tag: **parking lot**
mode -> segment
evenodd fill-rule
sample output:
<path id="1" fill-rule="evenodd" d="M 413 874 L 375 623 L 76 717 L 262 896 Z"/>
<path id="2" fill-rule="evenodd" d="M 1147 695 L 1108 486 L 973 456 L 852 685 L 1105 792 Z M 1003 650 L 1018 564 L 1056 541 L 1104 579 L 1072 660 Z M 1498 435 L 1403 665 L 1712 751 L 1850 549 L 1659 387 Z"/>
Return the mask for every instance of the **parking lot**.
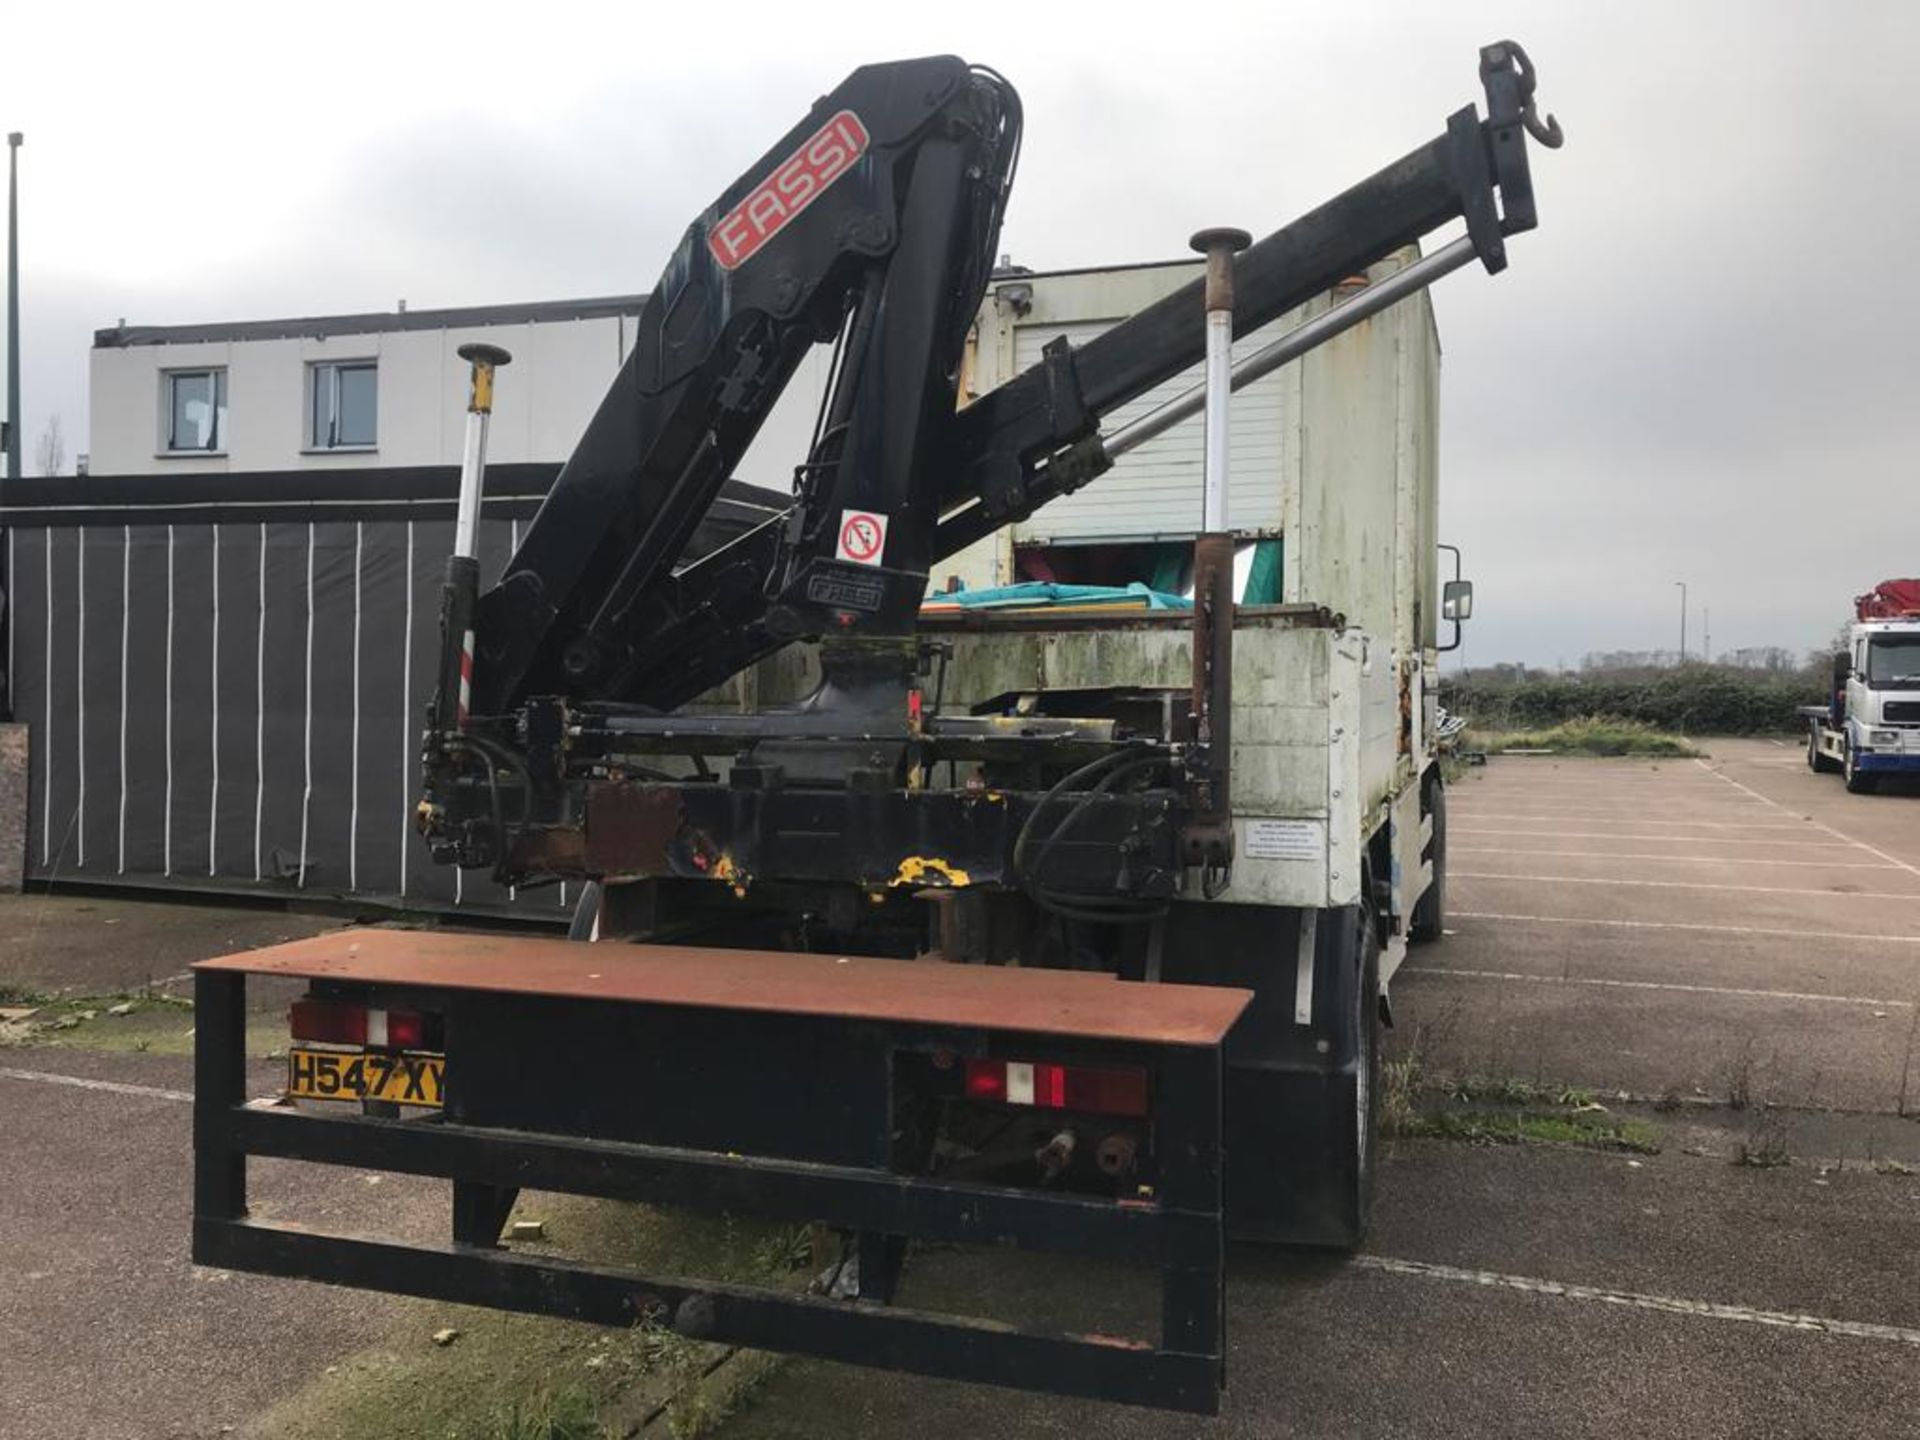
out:
<path id="1" fill-rule="evenodd" d="M 1182 1436 L 1910 1436 L 1920 1405 L 1920 1120 L 1920 957 L 1920 795 L 1851 796 L 1777 741 L 1715 741 L 1703 762 L 1497 758 L 1451 791 L 1449 936 L 1412 956 L 1395 986 L 1394 1073 L 1418 1115 L 1518 1104 L 1620 1127 L 1634 1144 L 1595 1146 L 1517 1130 L 1506 1143 L 1414 1124 L 1388 1145 L 1371 1243 L 1354 1261 L 1236 1250 L 1229 1273 L 1229 1392 L 1212 1422 L 796 1361 L 781 1366 L 717 1433 L 740 1440 L 908 1434 Z M 0 1049 L 0 1114 L 5 1116 L 0 1245 L 0 1433 L 17 1438 L 285 1434 L 303 1395 L 319 1396 L 415 1313 L 383 1299 L 194 1269 L 185 1260 L 189 1076 L 180 1041 L 191 1017 L 163 1017 L 150 1043 Z M 177 912 L 21 899 L 5 918 L 0 980 L 44 985 L 70 963 L 94 985 L 138 983 L 139 975 L 95 973 L 125 935 L 157 981 L 186 959 L 328 923 L 260 912 Z M 1099 1312 L 1103 1283 L 1084 1274 L 936 1251 L 916 1258 L 903 1298 L 908 1304 L 985 1286 L 1003 1304 Z M 381 1202 L 384 1218 L 403 1232 L 428 1223 L 438 1196 L 402 1187 Z M 263 1204 L 278 1203 L 272 1172 L 260 1177 Z"/>

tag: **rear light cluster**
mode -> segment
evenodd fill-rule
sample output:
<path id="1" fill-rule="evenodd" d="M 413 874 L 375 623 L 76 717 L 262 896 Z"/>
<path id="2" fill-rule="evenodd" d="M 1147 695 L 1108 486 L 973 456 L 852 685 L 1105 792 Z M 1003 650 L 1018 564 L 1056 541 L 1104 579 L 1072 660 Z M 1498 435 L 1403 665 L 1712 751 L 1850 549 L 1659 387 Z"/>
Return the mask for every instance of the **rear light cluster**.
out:
<path id="1" fill-rule="evenodd" d="M 996 1059 L 970 1059 L 965 1062 L 965 1095 L 972 1100 L 1090 1113 L 1145 1117 L 1148 1112 L 1148 1078 L 1145 1071 L 1137 1068 L 1072 1066 L 1046 1062 L 1009 1061 Z"/>
<path id="2" fill-rule="evenodd" d="M 398 1011 L 325 1000 L 304 999 L 294 1002 L 289 1015 L 292 1039 L 318 1043 L 404 1049 L 424 1049 L 428 1042 L 428 1017 L 416 1012 Z"/>

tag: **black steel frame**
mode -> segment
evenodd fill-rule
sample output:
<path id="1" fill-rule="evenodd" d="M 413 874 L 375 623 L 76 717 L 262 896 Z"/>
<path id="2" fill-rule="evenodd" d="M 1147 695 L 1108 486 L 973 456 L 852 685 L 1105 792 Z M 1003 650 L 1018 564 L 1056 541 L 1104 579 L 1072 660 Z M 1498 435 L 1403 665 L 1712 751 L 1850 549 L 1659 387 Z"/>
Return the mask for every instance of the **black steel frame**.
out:
<path id="1" fill-rule="evenodd" d="M 313 1113 L 245 1102 L 245 973 L 210 969 L 197 973 L 193 1258 L 203 1264 L 614 1325 L 651 1321 L 699 1338 L 955 1379 L 1213 1414 L 1224 1382 L 1224 1227 L 1222 1177 L 1222 1061 L 1218 1046 L 1129 1046 L 1124 1052 L 1154 1076 L 1153 1124 L 1160 1168 L 1152 1200 L 1125 1201 L 901 1175 L 885 1167 L 885 1136 L 874 1136 L 872 1164 L 825 1163 L 461 1123 Z M 1161 1271 L 1161 1335 L 1158 1343 L 1037 1331 L 883 1304 L 635 1272 L 505 1251 L 494 1244 L 519 1186 L 828 1224 L 901 1248 L 909 1238 L 1154 1263 Z M 452 1179 L 452 1244 L 428 1246 L 325 1233 L 247 1218 L 247 1162 L 254 1155 Z M 979 1051 L 987 1041 L 976 1032 L 906 1023 L 886 1027 L 880 1043 L 900 1051 Z M 449 1022 L 450 1085 L 461 1063 L 515 1064 L 487 1044 L 462 1057 Z"/>

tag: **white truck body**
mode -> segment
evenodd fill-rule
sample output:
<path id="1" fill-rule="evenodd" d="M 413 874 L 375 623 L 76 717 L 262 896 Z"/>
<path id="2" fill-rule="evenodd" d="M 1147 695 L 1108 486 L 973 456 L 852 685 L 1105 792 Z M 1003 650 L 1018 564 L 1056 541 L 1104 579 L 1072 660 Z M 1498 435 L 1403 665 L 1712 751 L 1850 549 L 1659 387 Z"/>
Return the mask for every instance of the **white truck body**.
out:
<path id="1" fill-rule="evenodd" d="M 1383 981 L 1398 963 L 1414 908 L 1433 880 L 1429 783 L 1437 787 L 1432 680 L 1437 660 L 1437 427 L 1440 350 L 1430 304 L 1421 291 L 1235 395 L 1232 501 L 1234 530 L 1283 544 L 1281 604 L 1242 607 L 1235 622 L 1232 770 L 1235 852 L 1231 884 L 1216 902 L 1323 909 L 1356 904 L 1366 863 L 1390 890 L 1394 928 L 1382 965 Z M 1037 610 L 985 612 L 924 629 L 952 643 L 941 709 L 953 715 L 1009 693 L 1123 688 L 1184 693 L 1192 680 L 1190 617 L 1179 610 L 1088 615 Z M 1013 582 L 1023 547 L 1185 540 L 1199 528 L 1202 424 L 1198 415 L 1120 459 L 1109 474 L 941 564 L 939 573 L 976 589 Z M 1023 276 L 990 289 L 977 326 L 969 378 L 975 395 L 1016 374 L 1054 333 L 1084 339 L 1194 278 L 1194 265 Z M 796 646 L 714 695 L 721 705 L 787 705 L 809 692 L 819 675 L 806 649 Z M 1258 346 L 1343 298 L 1325 294 L 1235 347 Z M 1383 278 L 1417 256 L 1410 247 L 1349 284 Z M 1198 381 L 1198 368 L 1159 390 L 1143 410 Z"/>

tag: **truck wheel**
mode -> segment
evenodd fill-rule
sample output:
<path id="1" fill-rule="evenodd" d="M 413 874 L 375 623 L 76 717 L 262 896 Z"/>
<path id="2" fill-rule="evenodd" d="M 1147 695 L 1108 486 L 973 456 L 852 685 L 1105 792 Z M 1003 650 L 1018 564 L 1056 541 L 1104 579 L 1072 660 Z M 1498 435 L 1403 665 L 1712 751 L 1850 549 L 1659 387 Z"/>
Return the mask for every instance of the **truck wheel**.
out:
<path id="1" fill-rule="evenodd" d="M 1349 1000 L 1348 1022 L 1352 1027 L 1354 1074 L 1350 1115 L 1332 1117 L 1337 1125 L 1344 1120 L 1344 1140 L 1336 1159 L 1336 1171 L 1343 1179 L 1337 1249 L 1357 1251 L 1367 1234 L 1373 1197 L 1380 1120 L 1379 967 L 1381 944 L 1378 930 L 1364 906 L 1355 908 L 1355 985 Z"/>
<path id="2" fill-rule="evenodd" d="M 1843 775 L 1845 787 L 1849 793 L 1862 794 L 1872 793 L 1877 789 L 1878 775 L 1859 769 L 1855 752 L 1849 743 L 1846 749 Z"/>
<path id="3" fill-rule="evenodd" d="M 1446 816 L 1444 786 L 1436 770 L 1427 788 L 1427 811 L 1432 821 L 1432 836 L 1422 854 L 1432 865 L 1432 881 L 1415 905 L 1408 925 L 1408 938 L 1415 943 L 1432 942 L 1442 936 L 1445 919 Z"/>
<path id="4" fill-rule="evenodd" d="M 569 926 L 568 940 L 585 942 L 594 940 L 601 902 L 602 888 L 598 881 L 590 881 L 583 888 Z"/>

